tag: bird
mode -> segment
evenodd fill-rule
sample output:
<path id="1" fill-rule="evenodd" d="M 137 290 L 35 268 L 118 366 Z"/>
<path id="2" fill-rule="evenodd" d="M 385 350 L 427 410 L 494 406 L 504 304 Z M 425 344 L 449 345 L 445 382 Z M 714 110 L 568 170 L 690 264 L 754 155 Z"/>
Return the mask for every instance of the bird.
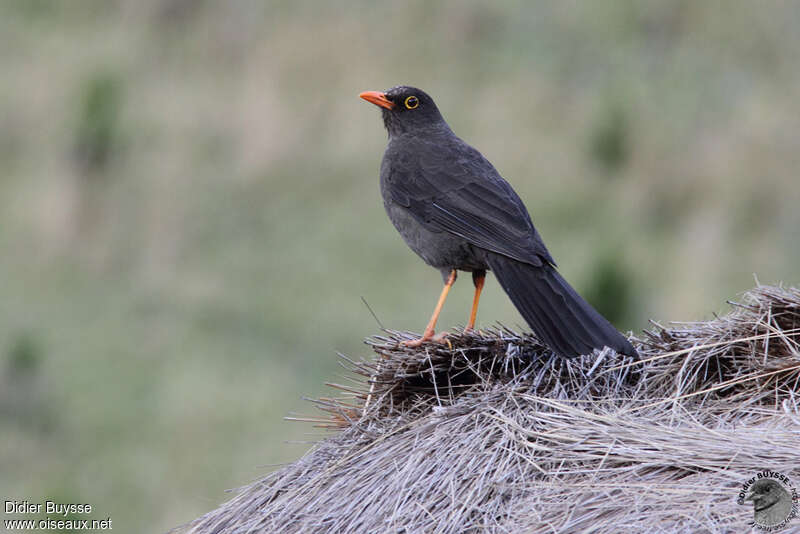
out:
<path id="1" fill-rule="evenodd" d="M 514 305 L 539 339 L 557 355 L 567 358 L 588 354 L 608 347 L 621 354 L 639 357 L 631 343 L 573 289 L 556 269 L 556 263 L 547 249 L 524 204 L 512 187 L 480 152 L 455 135 L 431 97 L 419 88 L 401 84 L 385 91 L 368 91 L 360 93 L 361 98 L 379 107 L 389 137 L 380 168 L 380 188 L 387 215 L 408 246 L 428 264 L 441 272 L 444 286 L 422 337 L 404 342 L 408 347 L 417 347 L 427 342 L 446 342 L 446 334 L 436 335 L 435 326 L 450 289 L 456 281 L 458 271 L 471 272 L 474 286 L 474 296 L 466 331 L 474 329 L 479 301 L 487 271 L 491 271 Z"/>
<path id="2" fill-rule="evenodd" d="M 769 479 L 760 479 L 752 485 L 751 492 L 745 499 L 753 502 L 754 510 L 754 519 L 755 523 L 766 527 L 778 525 L 787 519 L 792 510 L 792 498 L 788 491 L 775 480 Z"/>

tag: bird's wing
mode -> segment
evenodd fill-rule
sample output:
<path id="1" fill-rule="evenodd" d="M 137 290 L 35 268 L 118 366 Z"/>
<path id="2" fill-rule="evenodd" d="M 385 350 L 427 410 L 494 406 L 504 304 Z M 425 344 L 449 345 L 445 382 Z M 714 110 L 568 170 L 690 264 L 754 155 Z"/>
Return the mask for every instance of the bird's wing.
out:
<path id="1" fill-rule="evenodd" d="M 528 263 L 539 266 L 546 262 L 556 265 L 533 224 L 523 203 L 511 187 L 479 152 L 455 137 L 454 142 L 445 144 L 414 140 L 397 154 L 387 153 L 385 178 L 393 201 L 409 210 L 416 220 L 430 231 L 445 231 L 461 237 L 473 245 Z"/>

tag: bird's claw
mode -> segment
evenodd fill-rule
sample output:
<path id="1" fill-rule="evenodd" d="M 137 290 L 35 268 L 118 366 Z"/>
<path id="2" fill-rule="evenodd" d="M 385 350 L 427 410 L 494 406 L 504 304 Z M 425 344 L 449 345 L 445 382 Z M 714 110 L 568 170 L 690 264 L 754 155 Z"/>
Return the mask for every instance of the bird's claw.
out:
<path id="1" fill-rule="evenodd" d="M 445 344 L 449 347 L 448 348 L 452 350 L 452 344 L 448 338 L 448 334 L 447 332 L 443 332 L 430 339 L 434 342 L 441 344 Z"/>
<path id="2" fill-rule="evenodd" d="M 472 334 L 483 335 L 483 331 L 476 329 L 472 327 L 467 327 L 463 329 L 463 334 L 467 335 L 468 334 Z"/>
<path id="3" fill-rule="evenodd" d="M 403 341 L 401 344 L 406 347 L 412 348 L 416 348 L 427 342 L 432 342 L 442 344 L 447 344 L 452 350 L 452 343 L 447 339 L 448 333 L 444 332 L 434 335 L 434 331 L 426 332 L 422 337 L 417 339 Z"/>

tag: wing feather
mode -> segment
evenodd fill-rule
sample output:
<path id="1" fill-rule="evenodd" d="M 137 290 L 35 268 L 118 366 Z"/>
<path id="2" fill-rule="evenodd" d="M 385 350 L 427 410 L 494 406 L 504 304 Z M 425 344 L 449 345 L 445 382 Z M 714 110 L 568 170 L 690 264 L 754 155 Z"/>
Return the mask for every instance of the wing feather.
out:
<path id="1" fill-rule="evenodd" d="M 555 265 L 520 198 L 489 162 L 476 150 L 457 138 L 451 137 L 444 147 L 441 142 L 435 145 L 422 139 L 406 140 L 402 154 L 387 150 L 385 164 L 389 165 L 386 181 L 393 201 L 409 210 L 413 217 L 430 231 L 453 233 L 477 247 L 492 251 L 538 267 L 545 262 Z"/>

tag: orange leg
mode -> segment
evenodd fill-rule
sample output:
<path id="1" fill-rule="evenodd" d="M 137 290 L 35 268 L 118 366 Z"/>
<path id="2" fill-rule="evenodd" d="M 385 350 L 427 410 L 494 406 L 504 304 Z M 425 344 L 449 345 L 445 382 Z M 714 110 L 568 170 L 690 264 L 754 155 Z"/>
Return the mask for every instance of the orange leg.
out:
<path id="1" fill-rule="evenodd" d="M 455 282 L 458 273 L 453 268 L 445 284 L 433 313 L 422 337 L 415 340 L 404 341 L 403 344 L 409 347 L 418 347 L 423 343 L 431 340 L 439 342 L 443 341 L 445 334 L 441 334 L 438 336 L 434 336 L 435 332 L 435 326 L 442 309 L 445 301 L 450 289 Z"/>
<path id="2" fill-rule="evenodd" d="M 473 271 L 473 281 L 475 288 L 475 292 L 469 321 L 465 329 L 466 332 L 473 330 L 477 315 L 477 313 L 480 297 L 485 281 L 486 272 L 482 270 L 478 271 Z"/>

